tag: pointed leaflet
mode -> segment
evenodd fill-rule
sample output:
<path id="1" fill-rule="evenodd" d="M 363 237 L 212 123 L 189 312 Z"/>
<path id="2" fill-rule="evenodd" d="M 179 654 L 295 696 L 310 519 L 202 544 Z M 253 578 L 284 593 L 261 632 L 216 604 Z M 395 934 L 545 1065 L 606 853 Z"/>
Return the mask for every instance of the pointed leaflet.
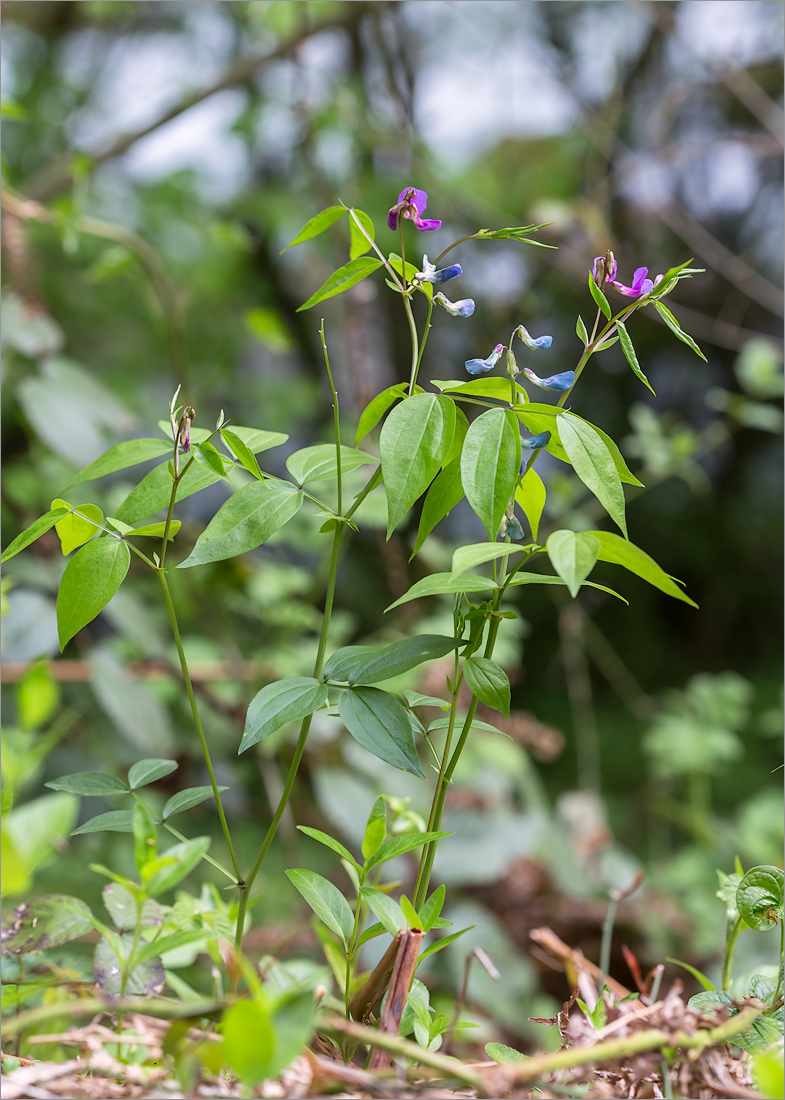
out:
<path id="1" fill-rule="evenodd" d="M 409 712 L 394 695 L 374 687 L 359 687 L 342 690 L 338 706 L 339 714 L 348 731 L 357 742 L 381 759 L 399 769 L 424 777 L 414 744 Z"/>
<path id="2" fill-rule="evenodd" d="M 327 702 L 328 690 L 326 685 L 309 676 L 278 681 L 261 689 L 253 699 L 248 709 L 243 736 L 238 752 L 242 752 L 253 745 L 265 739 L 276 730 L 289 722 L 301 719 L 317 710 Z"/>
<path id="3" fill-rule="evenodd" d="M 560 576 L 524 571 L 520 571 L 511 576 L 505 587 L 513 586 L 517 587 L 531 584 L 565 586 L 567 582 Z M 608 593 L 626 604 L 630 602 L 609 587 L 590 581 L 583 581 L 586 586 Z"/>
<path id="4" fill-rule="evenodd" d="M 587 533 L 596 537 L 600 543 L 599 560 L 620 565 L 670 596 L 697 608 L 696 603 L 687 596 L 678 586 L 674 579 L 664 572 L 654 560 L 640 548 L 612 532 L 595 530 Z"/>
<path id="5" fill-rule="evenodd" d="M 429 488 L 424 501 L 415 546 L 410 559 L 415 556 L 435 526 L 463 499 L 464 495 L 459 461 L 452 461 L 439 472 Z"/>
<path id="6" fill-rule="evenodd" d="M 293 453 L 286 461 L 287 469 L 297 484 L 301 486 L 309 482 L 334 478 L 337 474 L 337 458 L 335 444 L 321 444 L 302 449 Z M 373 455 L 357 449 L 341 446 L 341 469 L 343 474 L 355 469 L 364 464 L 375 463 L 379 460 Z"/>
<path id="7" fill-rule="evenodd" d="M 295 515 L 303 502 L 303 494 L 288 482 L 270 479 L 264 483 L 255 482 L 244 487 L 227 500 L 199 537 L 190 556 L 177 567 L 184 568 L 234 557 L 258 547 Z"/>
<path id="8" fill-rule="evenodd" d="M 525 474 L 515 491 L 515 499 L 522 509 L 527 519 L 531 529 L 532 537 L 537 540 L 539 525 L 546 499 L 546 491 L 545 486 L 536 470 L 532 466 Z"/>
<path id="9" fill-rule="evenodd" d="M 452 573 L 464 573 L 481 564 L 522 551 L 527 548 L 511 543 L 485 543 L 470 544 L 459 548 L 454 552 L 452 562 Z"/>
<path id="10" fill-rule="evenodd" d="M 45 783 L 45 786 L 53 790 L 66 792 L 84 796 L 104 796 L 129 793 L 129 789 L 126 784 L 112 776 L 105 773 L 93 772 L 83 772 L 70 774 Z"/>
<path id="11" fill-rule="evenodd" d="M 612 455 L 598 432 L 589 424 L 573 414 L 566 413 L 559 418 L 559 437 L 573 467 L 580 478 L 601 503 L 626 537 L 625 500 L 620 478 Z"/>
<path id="12" fill-rule="evenodd" d="M 172 452 L 174 442 L 153 438 L 141 438 L 116 444 L 78 473 L 69 483 L 69 487 L 100 478 L 113 473 Z"/>
<path id="13" fill-rule="evenodd" d="M 354 921 L 354 917 L 347 901 L 335 885 L 328 880 L 312 871 L 305 869 L 290 869 L 285 872 L 292 883 L 313 911 L 326 926 L 340 937 L 346 947 L 352 936 Z"/>
<path id="14" fill-rule="evenodd" d="M 551 533 L 546 543 L 546 550 L 556 572 L 565 582 L 572 596 L 576 597 L 582 583 L 591 572 L 598 559 L 600 548 L 599 540 L 592 535 L 585 532 L 576 533 L 568 530 L 562 530 Z"/>
<path id="15" fill-rule="evenodd" d="M 330 848 L 346 860 L 359 871 L 361 869 L 360 865 L 354 858 L 346 847 L 334 838 L 320 830 L 306 826 L 298 825 L 297 829 L 312 838 Z"/>
<path id="16" fill-rule="evenodd" d="M 169 463 L 162 463 L 147 474 L 130 493 L 115 512 L 115 516 L 122 521 L 131 524 L 147 518 L 168 507 L 172 489 L 172 478 L 169 468 Z M 178 502 L 220 480 L 219 475 L 210 470 L 203 469 L 194 463 L 187 469 L 178 487 L 177 498 Z"/>
<path id="17" fill-rule="evenodd" d="M 295 311 L 299 312 L 308 309 L 322 301 L 326 300 L 346 291 L 382 266 L 382 261 L 372 257 L 360 257 L 351 261 L 333 273 L 317 291 Z"/>
<path id="18" fill-rule="evenodd" d="M 102 537 L 82 547 L 73 557 L 66 568 L 60 583 L 56 607 L 59 639 L 61 652 L 66 644 L 77 632 L 94 619 L 112 598 L 125 578 L 130 565 L 130 551 L 124 541 L 109 537 Z"/>
<path id="19" fill-rule="evenodd" d="M 64 507 L 59 507 L 48 512 L 36 520 L 26 529 L 17 536 L 2 553 L 2 562 L 9 560 L 53 527 L 69 510 Z"/>
<path id="20" fill-rule="evenodd" d="M 590 292 L 594 300 L 606 318 L 610 319 L 612 315 L 611 307 L 606 297 L 597 285 L 592 273 L 590 270 L 588 278 L 588 283 Z"/>
<path id="21" fill-rule="evenodd" d="M 382 469 L 388 504 L 388 538 L 412 505 L 426 489 L 437 473 L 450 448 L 455 430 L 456 414 L 452 401 L 444 396 L 422 393 L 407 399 L 392 410 L 385 422 L 380 435 L 380 449 Z"/>
<path id="22" fill-rule="evenodd" d="M 521 450 L 519 430 L 513 414 L 502 409 L 491 409 L 477 418 L 470 426 L 464 442 L 461 458 L 461 479 L 467 500 L 485 528 L 490 540 L 494 540 L 506 508 L 514 492 L 520 470 Z"/>
<path id="23" fill-rule="evenodd" d="M 221 434 L 222 441 L 230 450 L 245 469 L 259 480 L 263 480 L 263 476 L 257 460 L 253 452 L 241 438 L 227 429 L 222 429 Z"/>
<path id="24" fill-rule="evenodd" d="M 625 326 L 621 321 L 617 321 L 616 326 L 624 355 L 633 372 L 644 385 L 654 394 L 655 392 L 645 375 L 641 370 L 633 344 Z"/>
<path id="25" fill-rule="evenodd" d="M 481 702 L 509 717 L 510 705 L 510 687 L 508 678 L 501 667 L 490 659 L 474 656 L 464 661 L 463 670 L 465 681 L 473 693 Z"/>
<path id="26" fill-rule="evenodd" d="M 443 656 L 464 644 L 464 640 L 440 635 L 421 635 L 396 642 L 384 647 L 364 646 L 350 646 L 337 650 L 328 660 L 324 667 L 323 676 L 326 680 L 346 681 L 352 684 L 371 684 L 398 676 L 424 662 Z"/>
<path id="27" fill-rule="evenodd" d="M 161 812 L 161 818 L 162 822 L 176 814 L 184 812 L 213 797 L 213 791 L 212 786 L 207 785 L 182 789 L 166 801 Z M 217 789 L 220 793 L 230 788 L 226 786 L 219 785 Z"/>
<path id="28" fill-rule="evenodd" d="M 406 593 L 387 607 L 386 612 L 413 599 L 434 595 L 483 591 L 498 588 L 498 584 L 489 578 L 477 574 L 465 573 L 461 574 L 440 572 L 429 575 L 412 585 Z"/>
<path id="29" fill-rule="evenodd" d="M 374 225 L 369 215 L 363 211 L 355 208 L 351 212 L 349 221 L 350 233 L 350 260 L 354 260 L 368 252 L 371 247 L 370 241 L 375 239 Z M 356 223 L 355 217 L 365 231 L 364 234 Z"/>
<path id="30" fill-rule="evenodd" d="M 298 233 L 281 252 L 282 253 L 292 247 L 300 244 L 321 234 L 348 212 L 348 208 L 343 206 L 332 206 L 320 212 L 310 219 L 306 223 Z"/>
<path id="31" fill-rule="evenodd" d="M 682 330 L 673 314 L 665 305 L 658 301 L 654 301 L 654 305 L 658 312 L 662 317 L 668 327 L 680 341 L 684 343 L 688 346 L 702 359 L 707 362 L 708 361 L 696 343 L 687 333 Z"/>
<path id="32" fill-rule="evenodd" d="M 408 383 L 402 382 L 387 388 L 371 400 L 364 410 L 360 417 L 355 438 L 355 446 L 374 428 L 387 410 L 398 400 L 405 396 L 408 388 Z M 414 392 L 422 392 L 418 386 Z"/>
<path id="33" fill-rule="evenodd" d="M 128 784 L 131 790 L 134 790 L 152 783 L 179 768 L 177 762 L 173 760 L 153 758 L 141 760 L 132 765 L 128 773 Z"/>

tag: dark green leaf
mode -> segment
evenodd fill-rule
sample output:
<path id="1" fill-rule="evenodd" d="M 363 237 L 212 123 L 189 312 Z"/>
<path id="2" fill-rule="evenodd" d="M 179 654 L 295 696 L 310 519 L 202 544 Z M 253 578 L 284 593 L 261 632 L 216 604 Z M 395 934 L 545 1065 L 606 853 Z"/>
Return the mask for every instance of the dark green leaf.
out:
<path id="1" fill-rule="evenodd" d="M 2 955 L 30 955 L 73 940 L 92 930 L 92 915 L 88 906 L 80 899 L 63 895 L 47 895 L 27 902 L 5 916 L 2 925 Z"/>
<path id="2" fill-rule="evenodd" d="M 612 311 L 607 299 L 596 283 L 592 273 L 590 270 L 588 280 L 589 289 L 593 299 L 607 319 L 611 319 Z"/>
<path id="3" fill-rule="evenodd" d="M 168 799 L 163 808 L 161 815 L 163 821 L 177 814 L 185 811 L 213 797 L 213 787 L 208 785 L 183 789 Z M 229 789 L 227 786 L 218 786 L 219 793 Z"/>
<path id="4" fill-rule="evenodd" d="M 351 261 L 333 273 L 325 282 L 296 312 L 303 311 L 321 302 L 344 292 L 364 279 L 382 266 L 382 261 L 373 257 L 360 257 Z"/>
<path id="5" fill-rule="evenodd" d="M 111 537 L 103 537 L 89 543 L 81 548 L 68 563 L 60 582 L 56 606 L 58 629 L 61 651 L 70 639 L 97 616 L 115 594 L 127 574 L 130 564 L 130 551 L 124 541 Z"/>
<path id="6" fill-rule="evenodd" d="M 327 208 L 308 220 L 298 233 L 281 252 L 282 253 L 292 247 L 314 238 L 322 233 L 348 212 L 348 208 L 343 206 L 333 206 Z"/>
<path id="7" fill-rule="evenodd" d="M 463 669 L 465 681 L 475 696 L 488 706 L 509 717 L 510 703 L 510 687 L 508 677 L 499 665 L 485 657 L 473 656 L 464 660 Z"/>
<path id="8" fill-rule="evenodd" d="M 408 590 L 405 594 L 386 608 L 386 612 L 413 599 L 434 595 L 482 591 L 499 588 L 498 584 L 489 578 L 469 573 L 434 573 L 416 582 Z"/>
<path id="9" fill-rule="evenodd" d="M 173 452 L 173 441 L 167 441 L 156 438 L 142 438 L 119 443 L 112 447 L 101 456 L 87 466 L 72 479 L 68 487 L 91 481 L 155 458 Z"/>
<path id="10" fill-rule="evenodd" d="M 347 948 L 353 932 L 354 918 L 348 903 L 336 886 L 328 880 L 312 871 L 304 869 L 291 869 L 284 872 L 312 910 L 327 927 L 339 936 Z"/>
<path id="11" fill-rule="evenodd" d="M 59 507 L 51 510 L 36 520 L 10 543 L 3 553 L 0 561 L 4 562 L 13 557 L 32 543 L 53 527 L 69 510 L 65 507 Z"/>
<path id="12" fill-rule="evenodd" d="M 654 560 L 640 548 L 612 532 L 594 530 L 589 533 L 600 540 L 599 560 L 620 565 L 672 597 L 687 603 L 694 607 L 698 606 L 679 587 L 673 578 L 664 572 Z"/>
<path id="13" fill-rule="evenodd" d="M 568 530 L 559 530 L 550 535 L 546 544 L 547 553 L 557 574 L 563 578 L 571 594 L 575 598 L 583 582 L 591 572 L 598 559 L 600 548 L 600 541 L 593 535 L 583 532 L 576 533 Z"/>
<path id="14" fill-rule="evenodd" d="M 619 336 L 623 352 L 628 363 L 636 376 L 654 394 L 655 392 L 640 367 L 632 341 L 625 326 L 621 321 L 617 321 L 616 326 Z"/>
<path id="15" fill-rule="evenodd" d="M 72 836 L 95 832 L 110 831 L 131 833 L 133 829 L 133 810 L 123 810 L 103 813 L 88 820 L 72 832 Z"/>
<path id="16" fill-rule="evenodd" d="M 337 459 L 335 446 L 331 444 L 321 444 L 302 449 L 293 453 L 286 461 L 287 469 L 297 484 L 301 486 L 309 482 L 335 478 L 337 474 Z M 376 457 L 358 449 L 341 446 L 341 465 L 342 475 L 365 464 L 379 462 Z"/>
<path id="17" fill-rule="evenodd" d="M 470 505 L 483 524 L 490 540 L 495 539 L 506 508 L 514 492 L 520 471 L 521 457 L 520 433 L 513 414 L 500 409 L 492 409 L 480 415 L 470 426 L 464 442 L 461 458 L 461 477 L 463 488 Z"/>
<path id="18" fill-rule="evenodd" d="M 324 667 L 323 676 L 325 680 L 347 681 L 351 684 L 373 684 L 399 675 L 427 661 L 441 657 L 465 644 L 463 640 L 444 636 L 427 634 L 404 639 L 384 647 L 366 646 L 352 646 L 339 649 L 329 658 Z"/>
<path id="19" fill-rule="evenodd" d="M 227 500 L 199 537 L 191 554 L 178 568 L 186 568 L 210 562 L 228 559 L 257 548 L 294 516 L 302 505 L 303 494 L 289 483 L 271 479 L 265 482 L 254 482 L 244 487 Z"/>
<path id="20" fill-rule="evenodd" d="M 751 928 L 758 930 L 766 930 L 773 927 L 783 919 L 783 901 L 785 890 L 785 876 L 779 867 L 763 865 L 752 868 L 743 877 L 736 891 L 736 906 L 740 915 Z"/>
<path id="21" fill-rule="evenodd" d="M 609 449 L 597 431 L 587 421 L 566 412 L 559 420 L 559 437 L 574 469 L 583 482 L 597 498 L 626 537 L 625 500 L 619 475 Z"/>
<path id="22" fill-rule="evenodd" d="M 413 833 L 395 836 L 387 839 L 367 862 L 367 870 L 371 869 L 409 852 L 421 847 L 433 841 L 437 841 L 453 834 L 445 831 L 431 831 L 433 832 Z"/>
<path id="23" fill-rule="evenodd" d="M 459 461 L 452 461 L 439 472 L 429 488 L 424 500 L 420 520 L 415 546 L 411 556 L 413 558 L 419 551 L 426 539 L 433 529 L 464 497 Z"/>
<path id="24" fill-rule="evenodd" d="M 328 690 L 326 685 L 309 676 L 280 680 L 262 688 L 253 699 L 248 709 L 243 736 L 238 752 L 242 752 L 266 738 L 287 723 L 299 720 L 319 709 L 327 702 Z"/>
<path id="25" fill-rule="evenodd" d="M 706 357 L 692 338 L 687 333 L 682 330 L 673 314 L 664 304 L 658 301 L 654 301 L 654 306 L 665 322 L 667 326 L 679 340 L 688 346 L 702 359 L 707 362 Z"/>
<path id="26" fill-rule="evenodd" d="M 84 796 L 104 796 L 128 793 L 129 789 L 125 783 L 108 774 L 95 772 L 84 772 L 71 774 L 45 783 L 45 787 Z"/>
<path id="27" fill-rule="evenodd" d="M 426 489 L 437 473 L 450 448 L 455 430 L 456 414 L 452 401 L 444 396 L 422 393 L 407 399 L 393 409 L 387 418 L 380 434 L 380 450 L 383 475 L 388 504 L 388 538 L 412 505 Z"/>
<path id="28" fill-rule="evenodd" d="M 135 763 L 130 769 L 128 775 L 128 784 L 132 790 L 137 789 L 154 782 L 177 769 L 178 765 L 176 761 L 164 759 L 145 759 Z"/>
<path id="29" fill-rule="evenodd" d="M 396 697 L 380 689 L 372 687 L 359 687 L 341 691 L 338 707 L 340 717 L 348 731 L 357 742 L 384 761 L 397 768 L 424 777 L 414 744 L 412 728 L 408 711 Z"/>
<path id="30" fill-rule="evenodd" d="M 398 383 L 384 390 L 371 400 L 364 410 L 360 417 L 355 438 L 355 446 L 377 425 L 386 411 L 398 400 L 404 397 L 408 389 L 408 383 Z M 418 387 L 416 392 L 422 392 Z"/>

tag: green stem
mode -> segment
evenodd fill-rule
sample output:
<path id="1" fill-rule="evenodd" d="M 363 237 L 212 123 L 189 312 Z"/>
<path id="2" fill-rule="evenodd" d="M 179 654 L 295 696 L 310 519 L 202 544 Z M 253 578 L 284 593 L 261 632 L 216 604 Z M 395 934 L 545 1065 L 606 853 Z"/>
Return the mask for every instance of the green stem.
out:
<path id="1" fill-rule="evenodd" d="M 333 399 L 334 419 L 334 426 L 336 449 L 337 477 L 337 502 L 336 511 L 340 514 L 342 510 L 342 476 L 341 453 L 339 408 L 338 398 L 331 370 L 324 328 L 324 320 L 322 317 L 320 328 L 320 337 L 322 345 L 325 365 Z"/>
<path id="2" fill-rule="evenodd" d="M 162 586 L 186 689 L 209 777 L 223 833 L 227 846 L 232 866 L 236 876 L 236 882 L 241 890 L 241 899 L 245 893 L 242 877 L 235 854 L 206 738 L 199 713 L 180 634 L 179 627 L 174 606 L 164 570 L 159 568 L 157 572 Z"/>
<path id="3" fill-rule="evenodd" d="M 300 732 L 280 800 L 251 870 L 246 878 L 240 900 L 234 945 L 239 949 L 241 945 L 247 907 L 252 886 L 276 835 L 279 825 L 290 799 L 304 751 L 313 715 L 308 715 L 302 720 Z M 322 624 L 313 675 L 314 679 L 319 679 L 322 672 L 334 600 L 338 562 L 342 538 L 345 524 L 340 524 L 334 529 L 332 552 Z M 372 478 L 366 486 L 367 492 L 374 479 Z M 355 503 L 355 508 L 359 503 L 359 498 Z"/>
<path id="4" fill-rule="evenodd" d="M 739 916 L 734 926 L 728 941 L 726 948 L 721 981 L 721 989 L 728 991 L 731 983 L 732 969 L 737 940 L 745 924 L 743 918 Z"/>
<path id="5" fill-rule="evenodd" d="M 471 234 L 473 235 L 466 236 L 455 241 L 445 249 L 437 257 L 434 263 L 437 266 L 447 253 L 460 244 L 470 240 L 476 239 L 476 234 Z"/>

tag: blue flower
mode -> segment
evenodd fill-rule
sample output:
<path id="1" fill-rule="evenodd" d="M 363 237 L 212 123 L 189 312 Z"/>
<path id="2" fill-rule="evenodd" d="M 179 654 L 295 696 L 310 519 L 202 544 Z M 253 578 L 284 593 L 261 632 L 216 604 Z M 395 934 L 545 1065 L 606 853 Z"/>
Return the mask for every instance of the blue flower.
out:
<path id="1" fill-rule="evenodd" d="M 476 376 L 492 370 L 505 348 L 503 344 L 497 344 L 487 359 L 472 359 L 465 362 L 465 367 L 468 373 Z"/>
<path id="2" fill-rule="evenodd" d="M 628 287 L 618 281 L 613 281 L 612 285 L 620 293 L 630 297 L 637 298 L 647 294 L 654 288 L 654 282 L 646 277 L 648 272 L 648 268 L 640 267 L 634 273 L 632 285 Z"/>
<path id="3" fill-rule="evenodd" d="M 519 325 L 516 332 L 527 347 L 532 350 L 550 348 L 552 344 L 552 337 L 547 335 L 537 338 L 532 338 L 526 329 L 523 325 Z"/>
<path id="4" fill-rule="evenodd" d="M 546 431 L 528 438 L 521 438 L 521 444 L 522 448 L 528 450 L 537 450 L 547 446 L 551 438 L 551 431 Z"/>
<path id="5" fill-rule="evenodd" d="M 414 279 L 421 282 L 428 282 L 441 284 L 462 274 L 462 268 L 459 264 L 455 264 L 440 270 L 437 270 L 436 266 L 428 261 L 427 255 L 423 255 L 423 269 L 414 276 Z"/>
<path id="6" fill-rule="evenodd" d="M 452 302 L 440 291 L 434 295 L 434 301 L 438 302 L 447 312 L 454 316 L 458 316 L 469 317 L 475 312 L 475 302 L 471 299 L 460 300 L 456 302 Z"/>
<path id="7" fill-rule="evenodd" d="M 575 379 L 575 372 L 571 370 L 554 375 L 547 378 L 541 379 L 529 368 L 524 368 L 523 372 L 530 381 L 539 388 L 547 390 L 564 391 L 569 389 L 574 385 Z"/>
<path id="8" fill-rule="evenodd" d="M 439 219 L 423 219 L 421 216 L 427 205 L 428 194 L 412 187 L 406 187 L 399 195 L 397 203 L 392 207 L 388 213 L 387 223 L 390 229 L 395 230 L 398 226 L 399 215 L 412 220 L 417 228 L 422 231 L 429 231 L 439 229 L 442 223 Z"/>
<path id="9" fill-rule="evenodd" d="M 514 516 L 510 517 L 506 517 L 506 535 L 513 541 L 521 540 L 524 536 L 524 531 L 517 517 Z"/>

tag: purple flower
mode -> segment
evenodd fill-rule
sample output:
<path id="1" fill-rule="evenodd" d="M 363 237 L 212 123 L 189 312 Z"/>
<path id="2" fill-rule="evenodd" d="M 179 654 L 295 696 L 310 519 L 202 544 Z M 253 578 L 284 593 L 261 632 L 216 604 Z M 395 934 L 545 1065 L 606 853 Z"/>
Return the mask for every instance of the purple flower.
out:
<path id="1" fill-rule="evenodd" d="M 519 325 L 516 332 L 527 347 L 532 350 L 550 348 L 552 344 L 552 337 L 547 335 L 537 338 L 532 338 L 526 329 L 523 325 Z"/>
<path id="2" fill-rule="evenodd" d="M 434 295 L 434 301 L 438 302 L 447 312 L 454 316 L 458 316 L 469 317 L 475 312 L 475 302 L 471 299 L 460 300 L 456 302 L 452 302 L 440 291 Z"/>
<path id="3" fill-rule="evenodd" d="M 465 367 L 468 373 L 475 376 L 485 373 L 492 370 L 505 348 L 503 344 L 497 344 L 487 359 L 472 359 L 465 362 Z"/>
<path id="4" fill-rule="evenodd" d="M 395 230 L 398 226 L 398 219 L 399 215 L 414 221 L 415 226 L 422 231 L 429 231 L 439 229 L 442 224 L 440 220 L 432 219 L 424 219 L 420 216 L 426 208 L 428 196 L 425 192 L 408 186 L 399 195 L 397 203 L 388 212 L 387 222 L 390 229 Z"/>
<path id="5" fill-rule="evenodd" d="M 646 277 L 648 272 L 648 268 L 640 267 L 634 273 L 633 282 L 631 286 L 626 286 L 618 281 L 613 281 L 612 285 L 620 293 L 633 298 L 637 298 L 647 294 L 654 288 L 654 282 Z"/>
<path id="6" fill-rule="evenodd" d="M 551 438 L 551 431 L 546 431 L 528 438 L 522 438 L 521 443 L 522 448 L 528 450 L 537 450 L 547 446 Z"/>
<path id="7" fill-rule="evenodd" d="M 613 252 L 609 250 L 605 255 L 595 258 L 592 271 L 593 277 L 597 286 L 602 289 L 606 283 L 611 282 L 615 279 L 617 271 L 617 264 Z"/>
<path id="8" fill-rule="evenodd" d="M 455 264 L 440 270 L 437 270 L 436 266 L 428 261 L 427 255 L 423 255 L 423 269 L 414 276 L 414 279 L 420 282 L 428 282 L 441 284 L 462 274 L 462 268 L 459 264 Z"/>
<path id="9" fill-rule="evenodd" d="M 564 372 L 542 379 L 537 376 L 530 368 L 524 368 L 523 372 L 530 381 L 539 388 L 547 390 L 562 391 L 570 389 L 575 381 L 575 373 L 571 370 Z"/>

